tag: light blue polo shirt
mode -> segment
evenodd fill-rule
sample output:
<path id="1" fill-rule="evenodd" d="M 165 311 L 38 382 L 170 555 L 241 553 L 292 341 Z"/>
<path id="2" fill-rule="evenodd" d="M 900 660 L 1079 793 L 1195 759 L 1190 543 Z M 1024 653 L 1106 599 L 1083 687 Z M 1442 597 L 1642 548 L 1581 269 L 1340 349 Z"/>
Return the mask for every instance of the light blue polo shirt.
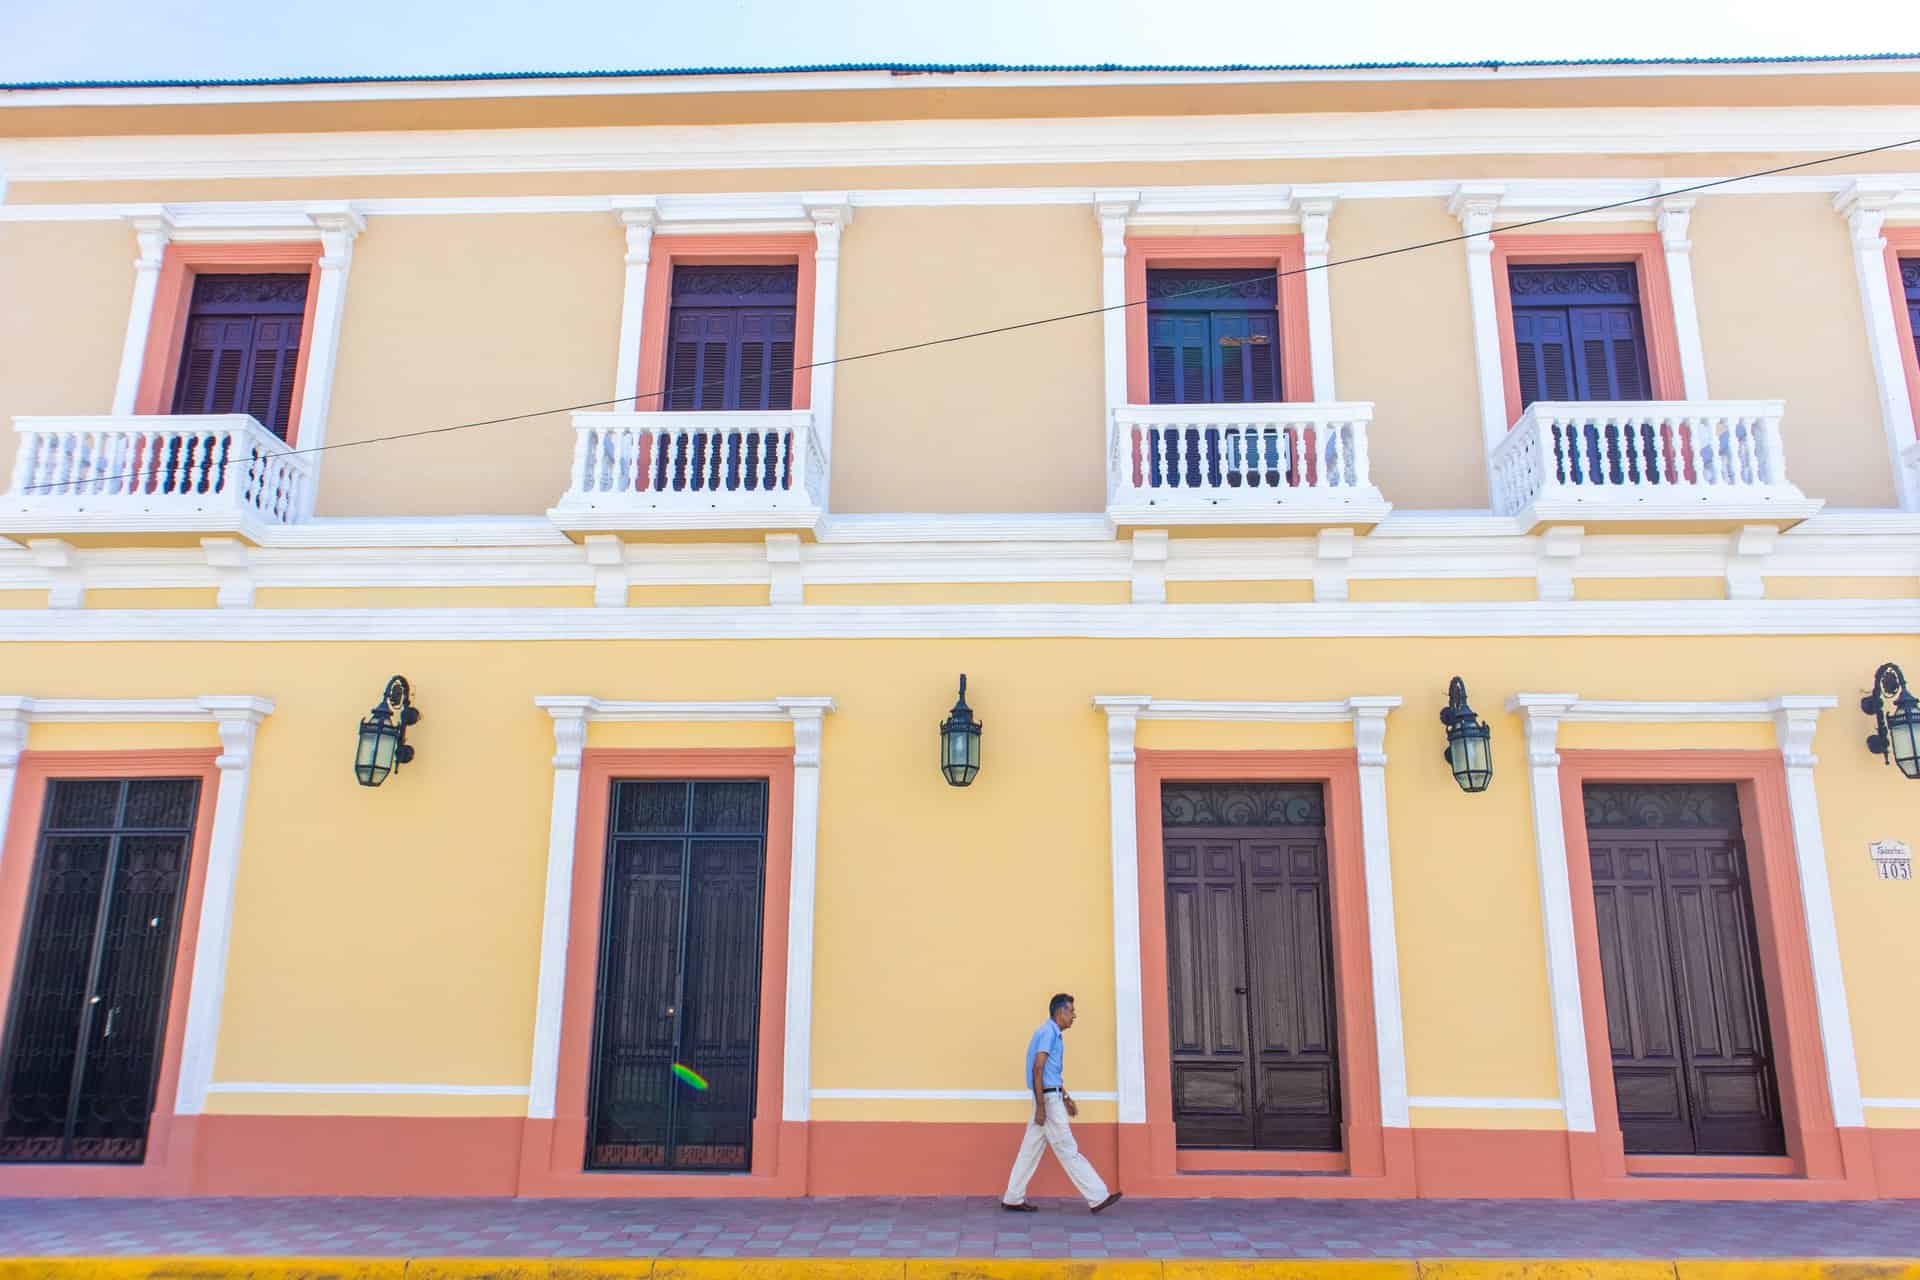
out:
<path id="1" fill-rule="evenodd" d="M 1043 1070 L 1043 1088 L 1059 1088 L 1063 1086 L 1064 1041 L 1059 1026 L 1050 1017 L 1034 1033 L 1030 1040 L 1025 1060 L 1024 1090 L 1031 1091 L 1034 1063 L 1037 1055 L 1044 1052 L 1048 1055 Z"/>

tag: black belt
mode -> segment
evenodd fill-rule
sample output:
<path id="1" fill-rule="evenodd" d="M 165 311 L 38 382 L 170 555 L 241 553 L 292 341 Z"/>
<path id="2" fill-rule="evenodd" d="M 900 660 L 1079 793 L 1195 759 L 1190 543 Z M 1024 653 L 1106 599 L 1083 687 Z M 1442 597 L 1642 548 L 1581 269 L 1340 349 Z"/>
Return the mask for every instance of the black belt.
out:
<path id="1" fill-rule="evenodd" d="M 1064 1089 L 1056 1087 L 1043 1088 L 1043 1094 L 1050 1093 L 1062 1093 Z"/>

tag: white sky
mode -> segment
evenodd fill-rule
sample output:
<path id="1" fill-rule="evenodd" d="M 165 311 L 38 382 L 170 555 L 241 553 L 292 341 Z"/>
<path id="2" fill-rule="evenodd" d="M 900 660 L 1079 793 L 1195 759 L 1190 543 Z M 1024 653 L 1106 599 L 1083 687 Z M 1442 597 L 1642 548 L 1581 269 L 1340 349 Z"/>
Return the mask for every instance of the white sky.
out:
<path id="1" fill-rule="evenodd" d="M 1701 0 L 1107 0 L 499 0 L 279 0 L 0 0 L 0 81 L 613 69 L 863 61 L 1289 63 L 1310 62 L 1920 52 L 1920 0 L 1755 0 L 1739 5 Z"/>

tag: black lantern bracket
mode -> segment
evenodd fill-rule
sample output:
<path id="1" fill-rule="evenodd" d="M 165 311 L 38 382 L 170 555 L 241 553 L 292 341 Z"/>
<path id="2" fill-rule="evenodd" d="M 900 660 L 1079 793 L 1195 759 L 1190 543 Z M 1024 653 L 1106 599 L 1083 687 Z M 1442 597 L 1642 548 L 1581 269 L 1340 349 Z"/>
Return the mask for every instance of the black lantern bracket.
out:
<path id="1" fill-rule="evenodd" d="M 1874 672 L 1871 690 L 1860 702 L 1862 712 L 1874 718 L 1876 730 L 1866 738 L 1865 745 L 1872 754 L 1880 756 L 1885 763 L 1897 765 L 1904 776 L 1910 779 L 1920 778 L 1920 699 L 1915 698 L 1900 667 L 1887 661 Z"/>
<path id="2" fill-rule="evenodd" d="M 976 719 L 966 701 L 967 678 L 964 673 L 959 676 L 959 691 L 957 699 L 946 720 L 941 723 L 939 730 L 941 749 L 941 770 L 948 784 L 959 788 L 970 785 L 980 771 L 982 723 Z"/>
<path id="3" fill-rule="evenodd" d="M 413 705 L 410 682 L 403 676 L 396 674 L 385 685 L 380 699 L 359 725 L 359 744 L 356 755 L 356 775 L 363 786 L 379 786 L 395 769 L 414 760 L 415 748 L 406 742 L 407 730 L 421 720 L 421 712 Z"/>

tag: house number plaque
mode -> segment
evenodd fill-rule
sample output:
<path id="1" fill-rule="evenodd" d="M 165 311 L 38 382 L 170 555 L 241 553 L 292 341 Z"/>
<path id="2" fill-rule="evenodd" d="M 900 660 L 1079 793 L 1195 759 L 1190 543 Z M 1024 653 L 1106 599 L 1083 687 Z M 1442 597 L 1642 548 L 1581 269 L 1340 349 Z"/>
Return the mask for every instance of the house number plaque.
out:
<path id="1" fill-rule="evenodd" d="M 1869 846 L 1869 852 L 1881 880 L 1911 880 L 1913 875 L 1911 849 L 1906 843 L 1896 840 L 1872 842 Z"/>

